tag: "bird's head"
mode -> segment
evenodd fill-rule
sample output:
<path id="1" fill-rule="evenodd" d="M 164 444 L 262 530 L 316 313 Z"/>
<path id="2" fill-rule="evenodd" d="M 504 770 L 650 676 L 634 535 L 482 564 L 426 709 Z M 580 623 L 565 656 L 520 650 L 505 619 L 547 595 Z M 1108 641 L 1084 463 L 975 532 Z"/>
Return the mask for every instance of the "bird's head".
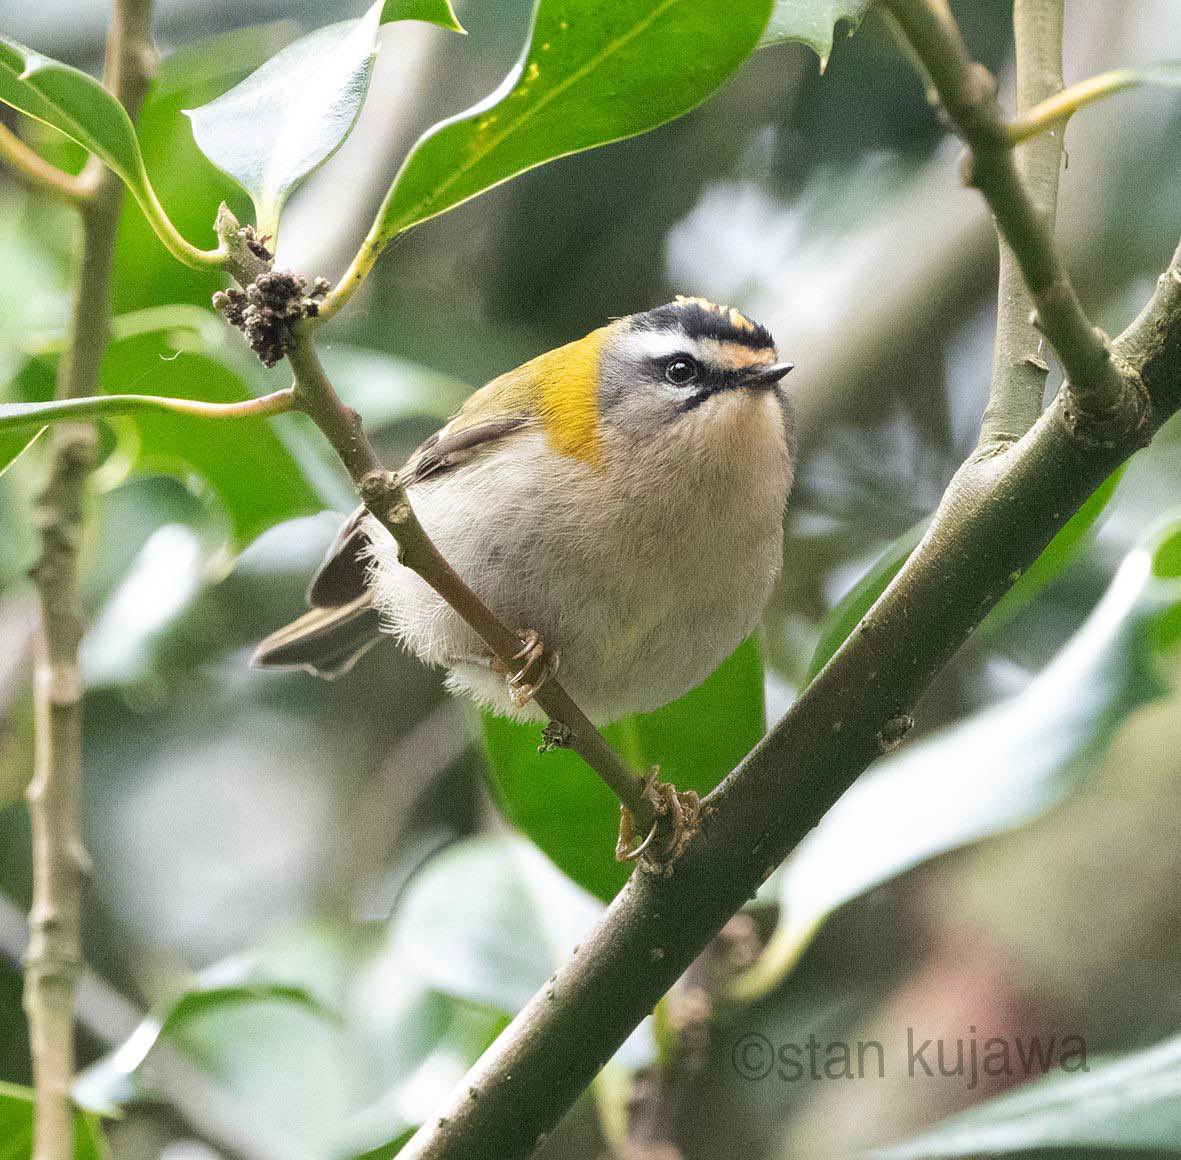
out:
<path id="1" fill-rule="evenodd" d="M 704 421 L 747 405 L 751 399 L 778 391 L 778 383 L 791 369 L 791 364 L 778 361 L 777 349 L 769 331 L 732 307 L 717 305 L 702 298 L 678 297 L 671 303 L 620 319 L 605 329 L 599 369 L 600 406 L 606 418 L 612 412 L 639 421 L 643 418 L 669 424 Z"/>
<path id="2" fill-rule="evenodd" d="M 614 435 L 636 444 L 731 430 L 735 423 L 776 423 L 782 420 L 778 382 L 793 368 L 778 359 L 775 343 L 768 330 L 732 307 L 718 305 L 701 298 L 679 296 L 671 303 L 619 319 L 525 366 L 539 390 L 539 408 L 553 444 L 559 449 L 594 463 L 600 460 L 604 438 Z"/>

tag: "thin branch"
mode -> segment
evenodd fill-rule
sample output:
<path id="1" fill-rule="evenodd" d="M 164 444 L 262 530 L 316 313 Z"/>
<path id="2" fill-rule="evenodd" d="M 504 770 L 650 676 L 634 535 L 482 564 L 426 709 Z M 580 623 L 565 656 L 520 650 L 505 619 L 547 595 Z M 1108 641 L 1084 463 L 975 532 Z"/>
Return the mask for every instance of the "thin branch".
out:
<path id="1" fill-rule="evenodd" d="M 286 388 L 264 396 L 230 403 L 217 403 L 191 399 L 128 394 L 73 398 L 26 404 L 0 404 L 0 431 L 113 414 L 125 414 L 141 410 L 158 410 L 209 419 L 230 419 L 271 416 L 294 410 L 295 404 L 293 388 Z"/>
<path id="2" fill-rule="evenodd" d="M 1143 68 L 1126 68 L 1107 71 L 1065 88 L 1022 112 L 1008 123 L 1006 132 L 1009 143 L 1015 145 L 1062 124 L 1081 109 L 1115 94 L 1145 84 L 1158 83 L 1176 85 L 1181 77 L 1181 62 L 1173 62 L 1169 65 Z"/>
<path id="3" fill-rule="evenodd" d="M 999 237 L 998 311 L 993 376 L 988 405 L 982 421 L 980 446 L 1002 445 L 1025 434 L 1042 411 L 1048 367 L 1043 354 L 1043 338 L 1031 321 L 1034 303 L 1013 250 L 1003 237 Z M 1013 19 L 1016 62 L 1016 106 L 1019 114 L 1062 89 L 1063 0 L 1014 0 Z M 1015 157 L 1016 171 L 1051 236 L 1055 222 L 1062 147 L 1061 131 L 1054 130 L 1019 148 Z"/>
<path id="4" fill-rule="evenodd" d="M 890 741 L 884 729 L 908 711 L 969 634 L 1098 485 L 1142 444 L 1143 431 L 1130 431 L 1119 443 L 1087 441 L 1066 418 L 1068 400 L 1062 397 L 1005 454 L 971 458 L 950 482 L 926 539 L 849 639 L 773 730 L 707 800 L 703 821 L 668 875 L 634 874 L 582 945 L 526 1006 L 398 1156 L 400 1160 L 511 1160 L 531 1154 L 628 1035 L 727 921 Z M 1180 246 L 1148 306 L 1113 345 L 1116 358 L 1142 383 L 1151 404 L 1152 432 L 1181 407 L 1181 250 Z"/>
<path id="5" fill-rule="evenodd" d="M 77 608 L 76 578 L 86 479 L 94 457 L 95 433 L 90 424 L 68 423 L 54 427 L 48 479 L 36 503 L 42 546 L 31 574 L 37 589 L 42 619 L 36 647 L 34 690 L 36 722 L 35 770 L 27 792 L 33 844 L 33 889 L 24 1001 L 29 1027 L 34 1083 L 34 1160 L 71 1160 L 73 1153 L 73 1110 L 70 1093 L 74 1070 L 74 995 L 80 967 L 80 893 L 87 862 L 78 828 L 78 797 L 81 768 L 81 685 L 76 654 L 84 626 Z M 119 178 L 104 169 L 96 177 L 93 198 L 81 204 L 82 251 L 72 315 L 70 348 L 60 361 L 57 394 L 62 400 L 94 395 L 108 339 L 111 273 L 123 191 Z M 107 84 L 134 118 L 148 85 L 150 3 L 146 0 L 119 0 L 107 37 Z"/>
<path id="6" fill-rule="evenodd" d="M 299 328 L 287 353 L 295 376 L 296 406 L 313 420 L 331 444 L 357 486 L 368 511 L 396 538 L 400 561 L 428 582 L 470 625 L 493 653 L 511 672 L 518 664 L 523 642 L 518 635 L 503 624 L 444 559 L 417 518 L 400 479 L 381 464 L 363 428 L 360 417 L 342 403 L 321 365 L 307 326 Z M 658 799 L 649 780 L 631 769 L 605 740 L 553 674 L 534 692 L 533 699 L 552 721 L 565 727 L 559 743 L 576 751 L 607 785 L 631 814 L 641 835 L 648 833 L 661 815 L 663 803 Z"/>
<path id="7" fill-rule="evenodd" d="M 203 250 L 186 239 L 175 226 L 159 199 L 146 172 L 141 167 L 137 183 L 129 187 L 149 224 L 169 254 L 188 267 L 195 269 L 219 268 L 227 265 L 229 254 L 224 245 L 211 250 Z"/>
<path id="8" fill-rule="evenodd" d="M 1066 417 L 1085 438 L 1119 443 L 1127 433 L 1147 425 L 1146 400 L 1138 382 L 1115 365 L 1107 337 L 1090 323 L 1054 246 L 1049 226 L 1020 180 L 996 94 L 996 78 L 970 57 L 945 0 L 884 0 L 916 52 L 947 113 L 969 149 L 966 179 L 982 192 L 994 214 L 998 229 L 1014 254 L 1035 305 L 1038 327 L 1052 344 L 1066 372 L 1072 408 Z"/>
<path id="9" fill-rule="evenodd" d="M 385 205 L 384 201 L 373 226 L 345 272 L 324 298 L 314 324 L 319 325 L 335 315 L 353 296 L 360 288 L 374 267 L 381 254 L 392 238 L 382 236 L 378 228 L 384 213 Z"/>
<path id="10" fill-rule="evenodd" d="M 8 126 L 0 121 L 0 159 L 7 163 L 11 170 L 35 191 L 45 193 L 73 204 L 85 202 L 93 196 L 93 186 L 80 175 L 74 175 L 61 170 L 44 159 Z"/>

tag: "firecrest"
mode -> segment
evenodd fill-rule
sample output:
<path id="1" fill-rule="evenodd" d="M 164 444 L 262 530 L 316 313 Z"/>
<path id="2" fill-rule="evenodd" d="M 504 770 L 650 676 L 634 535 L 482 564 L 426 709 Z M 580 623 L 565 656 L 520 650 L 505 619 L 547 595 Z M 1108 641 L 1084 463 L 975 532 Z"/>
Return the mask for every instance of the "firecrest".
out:
<path id="1" fill-rule="evenodd" d="M 448 561 L 504 623 L 535 643 L 529 660 L 543 659 L 527 679 L 560 665 L 560 680 L 596 725 L 657 708 L 699 685 L 758 624 L 782 564 L 784 511 L 794 471 L 790 418 L 780 381 L 792 366 L 779 360 L 771 333 L 736 310 L 697 298 L 679 297 L 670 304 L 622 318 L 510 371 L 478 390 L 446 425 L 417 449 L 400 473 L 418 518 Z M 309 589 L 310 612 L 261 642 L 253 663 L 269 667 L 301 667 L 327 678 L 343 674 L 385 634 L 392 634 L 426 663 L 448 669 L 448 685 L 499 713 L 523 720 L 541 719 L 523 670 L 508 681 L 473 630 L 418 575 L 399 564 L 391 535 L 361 508 L 348 520 Z"/>

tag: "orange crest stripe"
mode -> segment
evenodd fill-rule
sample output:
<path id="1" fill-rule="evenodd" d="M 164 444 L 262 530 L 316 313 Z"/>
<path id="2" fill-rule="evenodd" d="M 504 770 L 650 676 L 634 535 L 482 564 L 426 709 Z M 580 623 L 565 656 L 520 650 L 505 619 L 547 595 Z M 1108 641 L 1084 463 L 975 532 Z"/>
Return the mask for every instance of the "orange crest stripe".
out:
<path id="1" fill-rule="evenodd" d="M 703 309 L 727 318 L 731 326 L 740 331 L 752 333 L 756 330 L 756 324 L 745 315 L 733 307 L 717 304 L 707 299 L 696 296 L 676 295 L 675 301 L 695 305 Z"/>

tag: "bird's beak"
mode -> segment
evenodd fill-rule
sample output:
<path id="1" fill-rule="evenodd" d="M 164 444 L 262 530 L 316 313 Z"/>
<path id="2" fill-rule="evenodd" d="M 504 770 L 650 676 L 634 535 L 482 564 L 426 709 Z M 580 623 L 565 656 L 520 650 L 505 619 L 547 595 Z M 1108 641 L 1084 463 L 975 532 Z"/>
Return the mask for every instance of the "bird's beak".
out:
<path id="1" fill-rule="evenodd" d="M 783 378 L 789 372 L 793 369 L 793 363 L 781 362 L 758 368 L 744 375 L 741 381 L 741 386 L 767 388 L 772 386 Z"/>

